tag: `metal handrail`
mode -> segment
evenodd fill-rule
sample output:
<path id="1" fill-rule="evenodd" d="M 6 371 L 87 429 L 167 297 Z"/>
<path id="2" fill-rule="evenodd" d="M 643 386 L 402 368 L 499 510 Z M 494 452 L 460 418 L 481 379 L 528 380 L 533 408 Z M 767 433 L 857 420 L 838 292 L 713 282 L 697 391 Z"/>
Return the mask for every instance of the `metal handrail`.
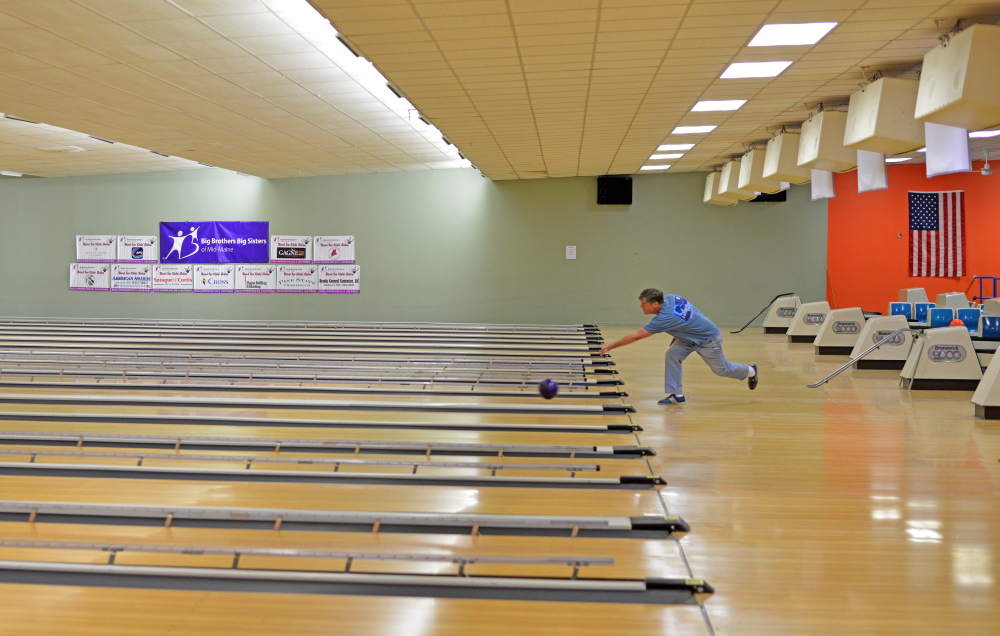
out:
<path id="1" fill-rule="evenodd" d="M 893 332 L 882 339 L 835 371 L 823 379 L 815 383 L 806 385 L 809 388 L 816 388 L 826 383 L 835 377 L 861 359 L 897 335 L 906 332 L 910 332 L 919 335 L 923 335 L 923 329 L 904 328 Z"/>
<path id="2" fill-rule="evenodd" d="M 780 294 L 773 299 L 759 312 L 749 321 L 742 327 L 737 331 L 729 332 L 732 334 L 737 334 L 743 331 L 771 306 L 777 299 L 782 297 L 789 296 L 794 296 L 796 292 L 789 292 Z"/>

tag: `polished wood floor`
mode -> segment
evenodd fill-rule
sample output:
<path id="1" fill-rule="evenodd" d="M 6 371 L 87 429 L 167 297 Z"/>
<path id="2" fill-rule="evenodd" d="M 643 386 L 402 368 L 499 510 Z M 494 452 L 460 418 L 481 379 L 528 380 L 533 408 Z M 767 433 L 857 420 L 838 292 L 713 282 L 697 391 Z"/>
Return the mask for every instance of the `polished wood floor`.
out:
<path id="1" fill-rule="evenodd" d="M 1 499 L 364 510 L 452 511 L 491 514 L 656 515 L 666 508 L 690 522 L 692 531 L 679 540 L 521 537 L 213 530 L 215 544 L 246 544 L 313 548 L 331 543 L 370 552 L 615 555 L 615 566 L 590 566 L 585 576 L 634 576 L 697 577 L 709 581 L 717 591 L 701 605 L 684 606 L 150 590 L 0 584 L 0 634 L 88 633 L 349 634 L 732 634 L 994 634 L 1000 621 L 1000 511 L 998 507 L 1000 424 L 975 420 L 969 392 L 903 392 L 893 371 L 849 371 L 818 390 L 805 387 L 845 363 L 846 357 L 816 356 L 812 345 L 790 345 L 785 336 L 765 335 L 758 329 L 727 337 L 725 348 L 730 360 L 758 363 L 762 383 L 753 393 L 744 384 L 715 377 L 695 355 L 685 363 L 685 406 L 660 407 L 664 337 L 652 338 L 612 352 L 636 413 L 587 416 L 373 412 L 339 411 L 335 416 L 355 421 L 442 422 L 454 424 L 544 423 L 557 431 L 576 422 L 641 424 L 639 435 L 584 432 L 398 429 L 188 425 L 6 420 L 1 428 L 11 431 L 277 437 L 508 444 L 646 444 L 657 450 L 645 472 L 621 467 L 644 459 L 572 459 L 607 465 L 611 474 L 651 472 L 668 480 L 662 490 L 621 491 L 421 486 L 176 482 L 17 476 L 0 477 Z M 60 527 L 55 524 L 0 523 L 0 538 L 57 541 L 112 540 L 151 544 L 200 544 L 208 534 L 191 528 Z M 118 406 L 3 404 L 5 412 L 110 413 Z M 254 417 L 332 419 L 323 412 L 233 408 L 231 413 Z M 427 565 L 371 562 L 368 571 L 431 572 Z M 5 547 L 0 558 L 49 560 L 47 551 Z M 179 405 L 175 407 L 131 407 L 132 412 L 202 414 L 210 410 Z M 133 563 L 177 563 L 176 556 L 122 555 Z M 565 458 L 519 458 L 511 463 L 568 464 Z M 523 572 L 522 566 L 483 565 L 483 573 Z M 94 553 L 73 551 L 68 559 L 96 563 Z M 618 338 L 634 329 L 603 328 L 606 339 Z M 434 457 L 433 461 L 483 461 L 484 457 Z M 262 557 L 253 567 L 283 567 Z M 561 566 L 543 566 L 558 577 Z M 327 567 L 311 561 L 305 569 Z"/>

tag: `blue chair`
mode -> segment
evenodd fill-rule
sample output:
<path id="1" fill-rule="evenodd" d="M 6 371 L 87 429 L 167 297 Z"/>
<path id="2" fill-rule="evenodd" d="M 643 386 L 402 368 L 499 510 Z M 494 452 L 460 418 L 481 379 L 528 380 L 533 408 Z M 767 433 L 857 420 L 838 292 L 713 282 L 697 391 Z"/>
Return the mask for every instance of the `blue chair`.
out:
<path id="1" fill-rule="evenodd" d="M 927 323 L 927 314 L 930 309 L 935 307 L 935 303 L 914 303 L 915 319 L 918 322 L 923 323 Z"/>
<path id="2" fill-rule="evenodd" d="M 958 309 L 956 312 L 956 317 L 964 323 L 967 329 L 971 332 L 976 332 L 981 314 L 981 310 L 977 308 L 975 309 L 970 308 L 968 309 Z"/>
<path id="3" fill-rule="evenodd" d="M 906 302 L 891 302 L 889 306 L 889 315 L 904 315 L 908 321 L 913 320 L 913 304 Z"/>
<path id="4" fill-rule="evenodd" d="M 996 338 L 1000 339 L 1000 316 L 981 316 L 980 332 L 979 335 L 982 338 Z"/>
<path id="5" fill-rule="evenodd" d="M 929 309 L 927 316 L 927 323 L 930 328 L 945 327 L 950 325 L 951 321 L 955 319 L 955 310 L 951 308 L 938 307 L 934 307 Z"/>

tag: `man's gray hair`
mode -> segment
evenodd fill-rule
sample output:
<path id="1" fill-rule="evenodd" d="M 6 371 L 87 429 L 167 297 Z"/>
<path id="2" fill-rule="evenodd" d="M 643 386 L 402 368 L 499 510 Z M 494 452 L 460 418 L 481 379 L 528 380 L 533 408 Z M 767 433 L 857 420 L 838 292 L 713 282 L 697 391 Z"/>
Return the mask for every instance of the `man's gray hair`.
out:
<path id="1" fill-rule="evenodd" d="M 655 304 L 657 303 L 662 304 L 664 301 L 664 295 L 662 291 L 654 288 L 646 288 L 640 293 L 639 298 L 640 301 L 650 304 Z"/>

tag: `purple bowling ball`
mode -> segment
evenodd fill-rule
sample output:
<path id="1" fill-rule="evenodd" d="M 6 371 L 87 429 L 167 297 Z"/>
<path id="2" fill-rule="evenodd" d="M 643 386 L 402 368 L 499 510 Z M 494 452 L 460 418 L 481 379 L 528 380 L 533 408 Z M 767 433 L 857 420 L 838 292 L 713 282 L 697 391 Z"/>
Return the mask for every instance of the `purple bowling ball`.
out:
<path id="1" fill-rule="evenodd" d="M 548 400 L 553 398 L 558 394 L 559 386 L 557 382 L 551 379 L 544 379 L 539 384 L 539 392 L 542 397 Z"/>

